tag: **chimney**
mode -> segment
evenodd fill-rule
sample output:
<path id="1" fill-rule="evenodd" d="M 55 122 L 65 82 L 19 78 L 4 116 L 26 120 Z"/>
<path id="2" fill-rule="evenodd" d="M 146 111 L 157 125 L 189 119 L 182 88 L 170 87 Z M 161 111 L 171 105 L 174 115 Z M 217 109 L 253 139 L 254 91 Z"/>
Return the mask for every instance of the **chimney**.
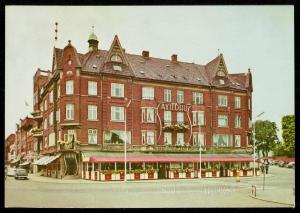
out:
<path id="1" fill-rule="evenodd" d="M 142 52 L 142 56 L 146 59 L 149 59 L 149 51 L 147 51 L 143 50 Z"/>
<path id="2" fill-rule="evenodd" d="M 177 54 L 173 54 L 171 57 L 171 61 L 175 63 L 177 63 Z"/>

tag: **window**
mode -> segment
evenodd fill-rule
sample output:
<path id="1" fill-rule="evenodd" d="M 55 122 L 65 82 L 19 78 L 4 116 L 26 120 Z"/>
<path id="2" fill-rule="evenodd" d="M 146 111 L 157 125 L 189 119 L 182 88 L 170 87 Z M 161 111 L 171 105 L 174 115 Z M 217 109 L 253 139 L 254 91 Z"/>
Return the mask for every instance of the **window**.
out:
<path id="1" fill-rule="evenodd" d="M 51 112 L 49 116 L 49 125 L 52 126 L 53 124 L 53 112 Z"/>
<path id="2" fill-rule="evenodd" d="M 125 137 L 127 134 L 127 143 L 131 144 L 131 133 L 129 130 L 125 136 L 125 131 L 112 130 L 108 132 L 104 132 L 104 141 L 105 143 L 122 144 L 124 143 L 126 138 Z"/>
<path id="3" fill-rule="evenodd" d="M 213 146 L 227 147 L 231 146 L 231 137 L 233 136 L 226 134 L 214 134 L 213 137 Z"/>
<path id="4" fill-rule="evenodd" d="M 88 143 L 91 144 L 97 144 L 97 129 L 88 129 Z"/>
<path id="5" fill-rule="evenodd" d="M 154 143 L 154 138 L 155 140 L 154 135 L 155 135 L 154 131 L 142 131 L 142 144 L 146 144 L 153 145 Z"/>
<path id="6" fill-rule="evenodd" d="M 112 83 L 111 84 L 111 96 L 114 97 L 124 97 L 124 84 Z"/>
<path id="7" fill-rule="evenodd" d="M 224 80 L 223 79 L 219 79 L 219 83 L 222 85 L 225 84 Z"/>
<path id="8" fill-rule="evenodd" d="M 53 89 L 49 94 L 49 103 L 53 103 Z"/>
<path id="9" fill-rule="evenodd" d="M 72 141 L 76 141 L 76 130 L 74 129 L 68 129 L 67 134 L 66 133 L 65 138 L 66 136 L 65 141 L 71 142 Z"/>
<path id="10" fill-rule="evenodd" d="M 47 135 L 44 139 L 44 148 L 47 148 L 48 142 L 48 137 Z"/>
<path id="11" fill-rule="evenodd" d="M 195 133 L 194 131 L 193 136 L 193 145 L 196 146 L 204 146 L 204 133 Z"/>
<path id="12" fill-rule="evenodd" d="M 111 109 L 111 120 L 114 121 L 124 121 L 124 107 L 120 107 L 112 106 Z"/>
<path id="13" fill-rule="evenodd" d="M 142 90 L 142 99 L 154 100 L 154 88 L 152 87 L 143 87 Z"/>
<path id="14" fill-rule="evenodd" d="M 240 145 L 241 142 L 241 138 L 240 135 L 236 135 L 234 136 L 235 138 L 235 147 L 240 147 L 241 143 Z"/>
<path id="15" fill-rule="evenodd" d="M 249 97 L 248 102 L 248 109 L 251 110 L 251 99 Z"/>
<path id="16" fill-rule="evenodd" d="M 218 71 L 217 74 L 217 76 L 224 77 L 225 75 L 226 74 L 222 71 Z"/>
<path id="17" fill-rule="evenodd" d="M 88 105 L 88 120 L 97 120 L 97 106 L 95 105 Z"/>
<path id="18" fill-rule="evenodd" d="M 58 130 L 58 141 L 61 141 L 62 139 L 61 135 L 62 131 L 60 130 Z"/>
<path id="19" fill-rule="evenodd" d="M 240 98 L 241 97 L 237 96 L 235 98 L 235 108 L 240 108 Z"/>
<path id="20" fill-rule="evenodd" d="M 184 103 L 184 91 L 177 91 L 177 103 Z"/>
<path id="21" fill-rule="evenodd" d="M 226 115 L 218 115 L 218 127 L 227 127 L 228 125 L 228 116 Z"/>
<path id="22" fill-rule="evenodd" d="M 122 58 L 118 55 L 115 54 L 111 56 L 111 61 L 116 62 L 122 62 Z"/>
<path id="23" fill-rule="evenodd" d="M 164 123 L 171 123 L 172 119 L 171 118 L 171 111 L 164 111 Z"/>
<path id="24" fill-rule="evenodd" d="M 74 120 L 74 104 L 66 104 L 66 120 Z"/>
<path id="25" fill-rule="evenodd" d="M 58 85 L 57 90 L 57 98 L 61 97 L 60 96 L 60 85 Z"/>
<path id="26" fill-rule="evenodd" d="M 173 144 L 172 143 L 172 133 L 168 132 L 165 132 L 164 135 L 164 144 L 169 145 Z"/>
<path id="27" fill-rule="evenodd" d="M 97 82 L 93 81 L 88 81 L 88 95 L 97 95 Z"/>
<path id="28" fill-rule="evenodd" d="M 177 133 L 177 145 L 184 145 L 184 133 Z"/>
<path id="29" fill-rule="evenodd" d="M 249 124 L 248 128 L 251 128 L 252 126 L 252 122 L 250 117 L 249 120 L 248 126 Z"/>
<path id="30" fill-rule="evenodd" d="M 59 108 L 56 112 L 56 121 L 59 122 L 60 122 L 60 110 Z"/>
<path id="31" fill-rule="evenodd" d="M 169 89 L 164 89 L 164 101 L 167 102 L 171 102 L 171 90 Z"/>
<path id="32" fill-rule="evenodd" d="M 68 95 L 72 95 L 74 91 L 72 90 L 74 89 L 73 86 L 73 82 L 74 84 L 73 80 L 67 80 L 66 83 L 66 94 Z"/>
<path id="33" fill-rule="evenodd" d="M 203 125 L 205 124 L 204 115 L 204 111 L 192 111 L 193 117 L 193 125 Z"/>
<path id="34" fill-rule="evenodd" d="M 236 115 L 235 118 L 235 128 L 241 128 L 241 116 L 240 115 Z"/>
<path id="35" fill-rule="evenodd" d="M 184 123 L 184 112 L 177 112 L 177 123 Z"/>
<path id="36" fill-rule="evenodd" d="M 48 129 L 47 128 L 48 122 L 47 118 L 45 118 L 44 123 L 44 130 Z"/>
<path id="37" fill-rule="evenodd" d="M 195 104 L 203 104 L 203 94 L 201 93 L 195 92 L 191 93 L 193 94 L 193 98 L 192 103 Z"/>
<path id="38" fill-rule="evenodd" d="M 113 65 L 113 70 L 116 71 L 122 71 L 122 67 L 118 65 Z"/>
<path id="39" fill-rule="evenodd" d="M 45 99 L 44 104 L 44 109 L 46 112 L 47 108 L 47 99 Z"/>
<path id="40" fill-rule="evenodd" d="M 155 122 L 155 118 L 154 120 L 155 117 L 154 115 L 155 113 L 155 109 L 153 108 L 142 108 L 142 122 L 154 123 Z"/>
<path id="41" fill-rule="evenodd" d="M 221 95 L 219 95 L 218 98 L 218 106 L 227 107 L 227 96 Z"/>
<path id="42" fill-rule="evenodd" d="M 53 132 L 49 134 L 49 141 L 48 145 L 49 147 L 54 146 L 55 146 L 55 132 Z"/>
<path id="43" fill-rule="evenodd" d="M 72 64 L 72 60 L 70 59 L 67 61 L 68 65 L 71 65 Z"/>

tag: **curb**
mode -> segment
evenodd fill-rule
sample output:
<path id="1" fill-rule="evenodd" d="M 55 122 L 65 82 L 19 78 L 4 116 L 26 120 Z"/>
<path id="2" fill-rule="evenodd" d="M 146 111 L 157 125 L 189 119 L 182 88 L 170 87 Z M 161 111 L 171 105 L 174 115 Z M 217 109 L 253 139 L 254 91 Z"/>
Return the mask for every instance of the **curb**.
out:
<path id="1" fill-rule="evenodd" d="M 293 204 L 284 203 L 275 201 L 267 200 L 255 197 L 251 195 L 247 195 L 250 197 L 254 199 L 255 199 L 267 202 L 275 203 L 285 205 L 287 205 L 295 208 L 295 205 Z"/>

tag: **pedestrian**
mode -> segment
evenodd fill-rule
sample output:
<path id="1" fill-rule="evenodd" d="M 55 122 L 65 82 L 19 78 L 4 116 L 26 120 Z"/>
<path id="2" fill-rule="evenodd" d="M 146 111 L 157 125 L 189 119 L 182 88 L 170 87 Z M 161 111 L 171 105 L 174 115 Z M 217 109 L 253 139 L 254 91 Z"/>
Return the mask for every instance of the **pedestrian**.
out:
<path id="1" fill-rule="evenodd" d="M 266 174 L 268 174 L 269 164 L 269 162 L 267 160 L 266 167 Z"/>

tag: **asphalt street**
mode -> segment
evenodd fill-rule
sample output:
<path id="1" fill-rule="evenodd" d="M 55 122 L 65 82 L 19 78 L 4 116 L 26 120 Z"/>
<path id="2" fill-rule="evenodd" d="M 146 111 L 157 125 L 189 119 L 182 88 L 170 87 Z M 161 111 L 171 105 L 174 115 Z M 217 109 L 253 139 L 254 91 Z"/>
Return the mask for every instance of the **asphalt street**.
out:
<path id="1" fill-rule="evenodd" d="M 294 203 L 293 187 L 295 187 L 294 170 L 285 168 L 279 168 L 272 166 L 265 180 L 265 190 L 262 192 L 263 176 L 257 177 L 241 177 L 238 183 L 235 177 L 225 178 L 209 178 L 185 180 L 168 180 L 129 182 L 97 182 L 93 181 L 79 182 L 69 182 L 65 180 L 59 182 L 43 182 L 32 179 L 26 180 L 16 180 L 10 176 L 5 182 L 5 207 L 38 207 L 61 208 L 132 208 L 136 207 L 145 208 L 168 207 L 172 208 L 207 207 L 279 207 L 292 207 L 284 204 L 263 201 L 250 197 L 252 184 L 257 187 L 257 194 L 264 198 L 271 198 L 284 203 Z"/>

